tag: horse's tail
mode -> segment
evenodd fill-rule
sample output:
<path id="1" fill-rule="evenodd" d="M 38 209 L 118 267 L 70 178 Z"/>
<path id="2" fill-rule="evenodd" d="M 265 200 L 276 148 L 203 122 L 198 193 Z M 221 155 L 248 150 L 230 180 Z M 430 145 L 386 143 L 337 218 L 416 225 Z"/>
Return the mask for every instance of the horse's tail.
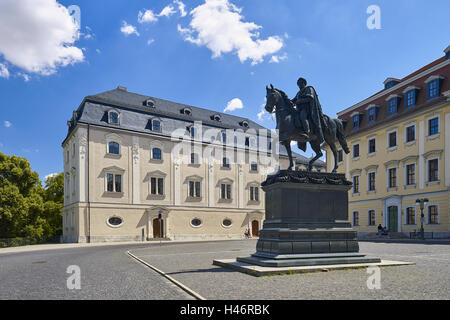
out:
<path id="1" fill-rule="evenodd" d="M 336 129 L 337 127 L 336 134 L 337 138 L 345 153 L 349 155 L 350 151 L 345 138 L 344 129 L 342 122 L 340 119 L 334 119 L 334 121 L 336 124 Z"/>

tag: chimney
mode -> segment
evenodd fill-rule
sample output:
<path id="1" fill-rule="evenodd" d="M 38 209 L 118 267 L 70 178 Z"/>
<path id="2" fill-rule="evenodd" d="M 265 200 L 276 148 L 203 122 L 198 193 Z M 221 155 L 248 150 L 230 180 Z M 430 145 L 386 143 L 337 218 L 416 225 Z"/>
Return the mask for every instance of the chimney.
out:
<path id="1" fill-rule="evenodd" d="M 123 91 L 127 92 L 127 88 L 122 86 L 118 86 L 117 89 Z"/>
<path id="2" fill-rule="evenodd" d="M 444 51 L 446 58 L 447 59 L 449 59 L 450 57 L 450 44 Z"/>

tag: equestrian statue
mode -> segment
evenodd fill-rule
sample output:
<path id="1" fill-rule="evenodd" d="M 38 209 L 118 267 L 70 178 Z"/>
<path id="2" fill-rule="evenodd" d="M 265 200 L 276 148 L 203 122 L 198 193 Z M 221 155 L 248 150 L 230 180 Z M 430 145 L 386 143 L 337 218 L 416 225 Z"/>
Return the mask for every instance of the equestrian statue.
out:
<path id="1" fill-rule="evenodd" d="M 288 153 L 290 164 L 287 170 L 290 171 L 294 167 L 291 148 L 291 141 L 296 141 L 299 148 L 306 153 L 306 143 L 309 142 L 313 150 L 316 154 L 309 162 L 308 171 L 312 171 L 312 164 L 318 159 L 324 155 L 321 150 L 321 146 L 324 142 L 329 145 L 334 155 L 334 165 L 333 174 L 337 171 L 338 165 L 336 141 L 338 141 L 347 155 L 350 152 L 344 134 L 343 122 L 339 119 L 332 119 L 322 113 L 322 109 L 315 89 L 311 86 L 307 86 L 307 81 L 303 78 L 299 78 L 297 82 L 299 90 L 294 99 L 289 99 L 287 95 L 282 90 L 274 88 L 272 84 L 266 88 L 267 93 L 266 98 L 267 102 L 265 108 L 267 112 L 271 113 L 275 112 L 280 144 L 284 145 Z"/>

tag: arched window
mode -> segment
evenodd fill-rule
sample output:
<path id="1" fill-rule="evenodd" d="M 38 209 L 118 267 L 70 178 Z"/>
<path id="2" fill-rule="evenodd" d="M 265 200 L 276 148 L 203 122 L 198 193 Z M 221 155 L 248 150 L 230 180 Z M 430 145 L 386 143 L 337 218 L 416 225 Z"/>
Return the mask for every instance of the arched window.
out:
<path id="1" fill-rule="evenodd" d="M 162 160 L 162 152 L 160 148 L 153 148 L 152 151 L 152 159 L 157 160 Z"/>
<path id="2" fill-rule="evenodd" d="M 109 124 L 113 124 L 118 125 L 119 123 L 119 115 L 118 113 L 114 111 L 110 111 L 109 114 L 108 118 L 109 122 Z"/>
<path id="3" fill-rule="evenodd" d="M 120 154 L 120 147 L 119 143 L 111 141 L 111 142 L 108 143 L 108 153 L 111 154 Z"/>

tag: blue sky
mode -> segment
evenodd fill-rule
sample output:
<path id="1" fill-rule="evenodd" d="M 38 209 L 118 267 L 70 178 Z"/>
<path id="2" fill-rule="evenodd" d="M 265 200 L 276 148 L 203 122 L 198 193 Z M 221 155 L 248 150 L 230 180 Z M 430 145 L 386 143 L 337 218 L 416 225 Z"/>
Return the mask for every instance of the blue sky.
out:
<path id="1" fill-rule="evenodd" d="M 55 44 L 57 33 L 49 32 L 60 23 L 60 30 L 71 30 L 60 10 L 59 20 L 54 13 L 45 22 L 34 25 L 19 20 L 22 13 L 26 22 L 36 17 L 27 17 L 40 9 L 31 7 L 39 3 L 50 11 L 55 9 L 55 0 L 1 0 L 7 4 L 0 12 L 10 16 L 14 13 L 15 19 L 0 18 L 1 29 L 18 30 L 27 34 L 32 40 L 21 44 L 7 31 L 0 32 L 0 152 L 25 156 L 42 178 L 49 174 L 63 171 L 61 143 L 67 134 L 66 122 L 85 96 L 124 86 L 130 91 L 224 112 L 230 100 L 239 99 L 243 107 L 230 113 L 254 120 L 269 128 L 275 127 L 275 122 L 266 115 L 258 119 L 265 97 L 265 86 L 271 83 L 293 97 L 297 90 L 296 81 L 299 76 L 305 77 L 317 90 L 324 112 L 331 116 L 382 89 L 382 83 L 388 76 L 401 78 L 443 55 L 443 51 L 450 43 L 450 28 L 448 22 L 449 0 L 329 1 L 208 0 L 225 3 L 236 20 L 224 21 L 228 27 L 212 32 L 214 26 L 205 22 L 208 13 L 205 0 L 183 1 L 185 14 L 179 8 L 180 1 L 111 1 L 107 0 L 57 1 L 64 6 L 77 5 L 80 9 L 81 24 L 79 38 Z M 378 5 L 381 11 L 381 29 L 368 30 L 366 22 L 370 15 L 365 12 L 370 5 Z M 250 28 L 251 38 L 239 33 L 246 28 Z"/>

